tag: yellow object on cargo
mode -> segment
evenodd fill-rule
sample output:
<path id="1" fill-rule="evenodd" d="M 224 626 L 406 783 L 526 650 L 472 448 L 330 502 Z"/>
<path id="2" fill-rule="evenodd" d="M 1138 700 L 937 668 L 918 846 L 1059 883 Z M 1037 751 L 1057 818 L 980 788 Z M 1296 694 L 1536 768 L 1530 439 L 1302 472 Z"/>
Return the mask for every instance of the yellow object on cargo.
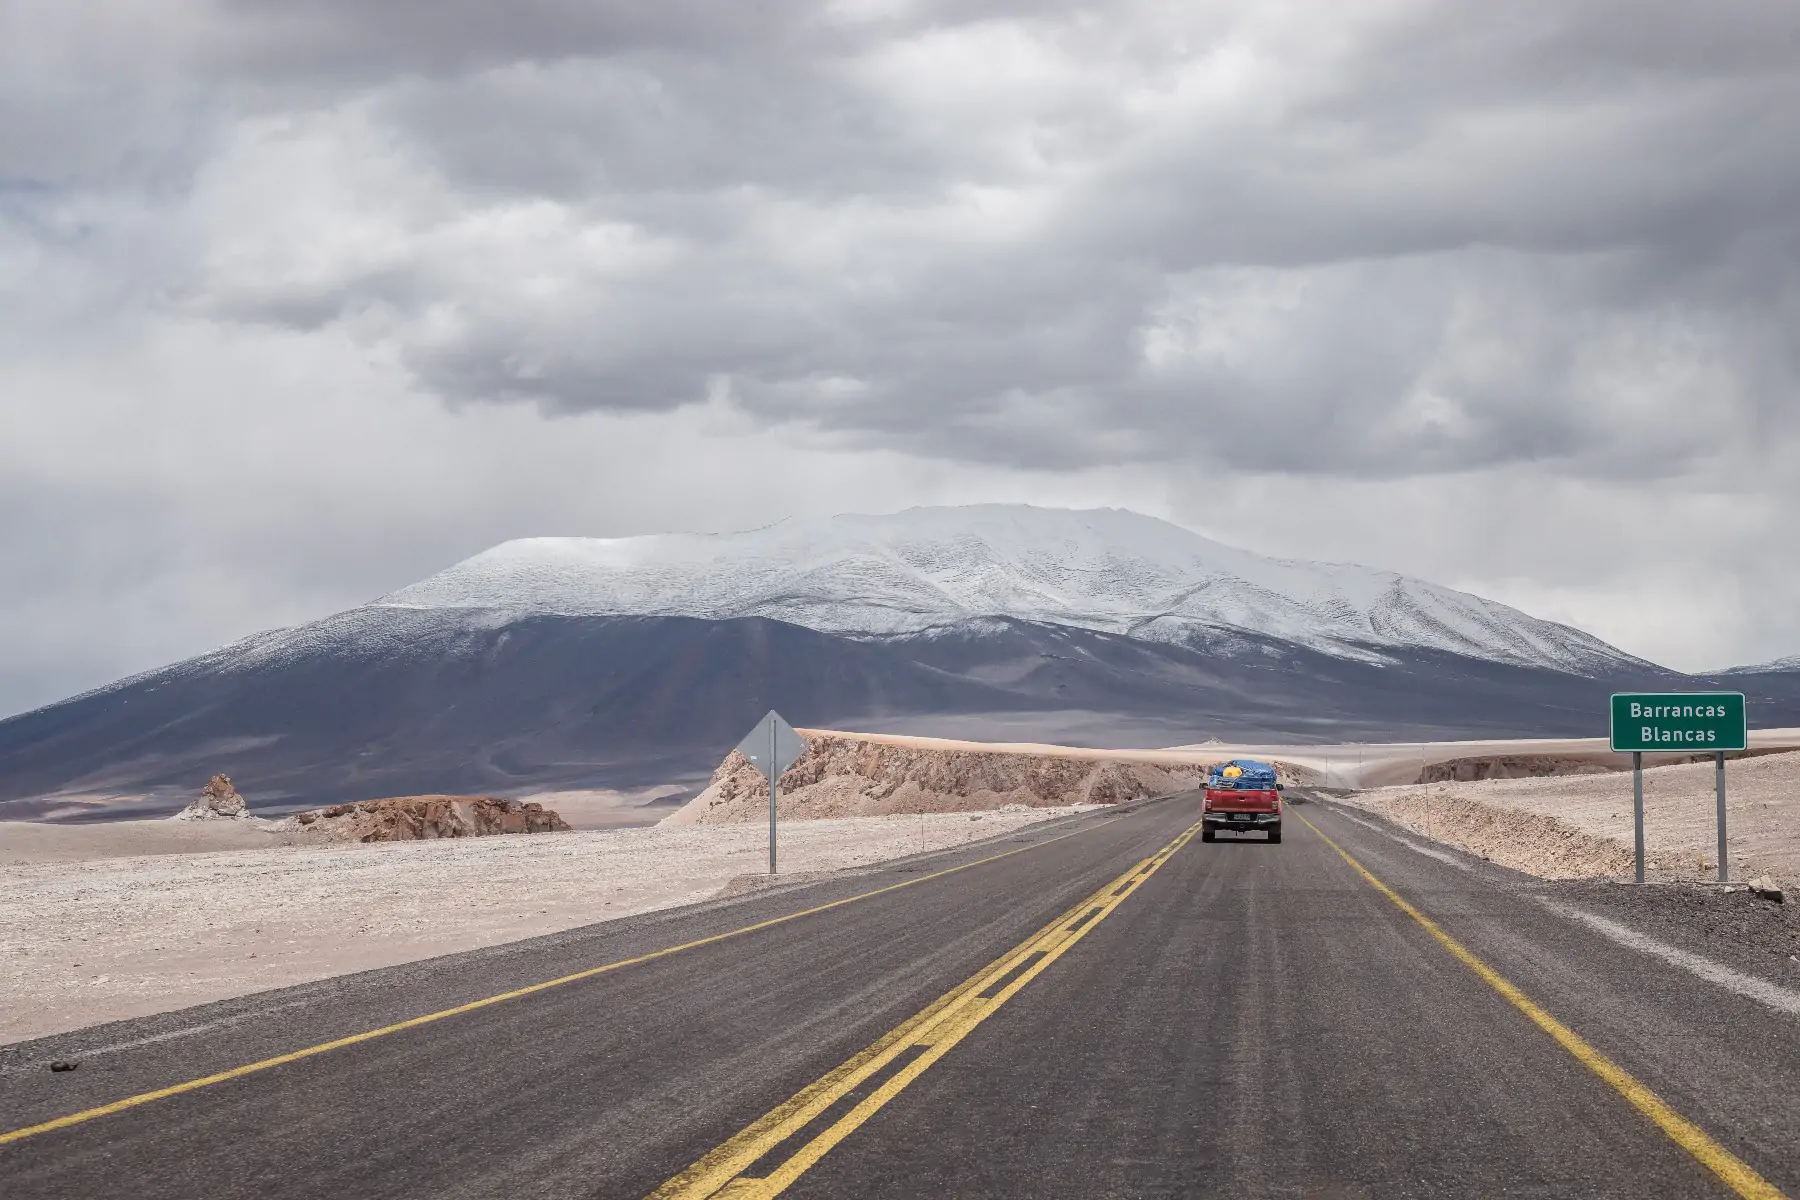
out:
<path id="1" fill-rule="evenodd" d="M 1221 773 L 1224 778 L 1237 778 L 1243 774 L 1242 768 L 1235 765 L 1225 767 Z"/>

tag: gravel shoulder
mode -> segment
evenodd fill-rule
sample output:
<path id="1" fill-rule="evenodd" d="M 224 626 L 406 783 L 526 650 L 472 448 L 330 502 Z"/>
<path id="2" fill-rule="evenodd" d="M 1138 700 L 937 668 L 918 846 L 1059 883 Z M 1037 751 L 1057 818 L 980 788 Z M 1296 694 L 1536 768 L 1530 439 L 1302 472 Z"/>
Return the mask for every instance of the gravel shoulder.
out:
<path id="1" fill-rule="evenodd" d="M 0 1044 L 357 971 L 410 962 L 707 899 L 727 889 L 740 890 L 766 869 L 767 829 L 752 825 L 636 828 L 375 844 L 295 845 L 254 829 L 171 830 L 174 822 L 133 822 L 156 830 L 115 830 L 84 838 L 11 822 L 0 830 Z M 789 822 L 780 831 L 782 874 L 812 877 L 997 836 L 1080 809 L 1061 808 Z M 218 838 L 245 839 L 255 847 L 192 851 Z"/>
<path id="2" fill-rule="evenodd" d="M 1678 883 L 1638 887 L 1597 880 L 1583 880 L 1545 885 L 1542 894 L 1548 898 L 1612 918 L 1670 945 L 1791 988 L 1800 987 L 1800 905 L 1764 900 L 1744 889 L 1723 890 L 1715 886 Z"/>

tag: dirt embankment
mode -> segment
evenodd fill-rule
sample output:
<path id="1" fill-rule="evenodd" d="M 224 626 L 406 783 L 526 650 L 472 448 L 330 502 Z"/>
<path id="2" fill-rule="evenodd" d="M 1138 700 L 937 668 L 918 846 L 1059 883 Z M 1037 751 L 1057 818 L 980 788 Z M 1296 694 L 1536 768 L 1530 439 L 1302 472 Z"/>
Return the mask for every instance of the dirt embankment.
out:
<path id="1" fill-rule="evenodd" d="M 489 796 L 424 795 L 389 798 L 342 804 L 295 814 L 287 824 L 289 828 L 320 840 L 369 842 L 423 840 L 511 834 L 569 831 L 571 827 L 554 811 L 537 804 Z"/>
<path id="2" fill-rule="evenodd" d="M 1605 763 L 1577 757 L 1541 755 L 1487 755 L 1452 759 L 1426 765 L 1417 780 L 1419 784 L 1447 782 L 1471 782 L 1489 779 L 1532 778 L 1564 775 L 1603 774 L 1615 769 Z"/>
<path id="3" fill-rule="evenodd" d="M 1622 874 L 1633 870 L 1633 852 L 1614 840 L 1586 832 L 1557 818 L 1429 791 L 1411 791 L 1365 801 L 1361 804 L 1422 835 L 1511 868 L 1547 879 L 1595 878 Z"/>
<path id="4" fill-rule="evenodd" d="M 1623 772 L 1631 770 L 1631 756 L 1626 753 L 1603 753 L 1577 752 L 1569 754 L 1537 753 L 1509 754 L 1488 754 L 1447 759 L 1426 764 L 1415 782 L 1421 784 L 1575 775 L 1594 775 Z M 1647 767 L 1713 762 L 1712 754 L 1673 755 L 1645 755 Z M 1733 761 L 1791 751 L 1790 747 L 1752 749 L 1732 754 Z"/>
<path id="5" fill-rule="evenodd" d="M 1628 772 L 1602 771 L 1425 783 L 1373 789 L 1344 797 L 1345 802 L 1388 817 L 1414 831 L 1519 870 L 1547 878 L 1617 877 L 1633 871 L 1632 783 Z M 1732 877 L 1739 882 L 1766 873 L 1791 885 L 1800 880 L 1800 752 L 1759 752 L 1730 759 L 1726 775 Z M 1647 867 L 1652 878 L 1668 880 L 1717 879 L 1717 861 L 1713 762 L 1672 762 L 1644 770 Z"/>
<path id="6" fill-rule="evenodd" d="M 963 743 L 933 746 L 917 741 L 907 744 L 808 730 L 808 749 L 781 778 L 778 816 L 798 820 L 907 813 L 994 810 L 1013 804 L 1037 808 L 1119 803 L 1194 787 L 1204 778 L 1205 764 L 1111 761 L 1068 755 L 975 749 Z M 744 822 L 767 819 L 768 783 L 752 763 L 735 751 L 718 767 L 707 788 L 664 822 L 672 825 Z"/>

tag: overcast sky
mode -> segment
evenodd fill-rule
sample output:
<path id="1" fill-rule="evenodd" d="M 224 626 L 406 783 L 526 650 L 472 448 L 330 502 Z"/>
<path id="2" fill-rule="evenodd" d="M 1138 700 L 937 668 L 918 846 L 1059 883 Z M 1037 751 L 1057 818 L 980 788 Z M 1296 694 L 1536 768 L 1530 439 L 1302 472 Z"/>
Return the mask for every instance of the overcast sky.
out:
<path id="1" fill-rule="evenodd" d="M 1698 670 L 1800 651 L 1800 8 L 1788 1 L 1133 4 L 519 0 L 327 0 L 205 4 L 8 0 L 0 25 L 0 714 L 373 597 L 510 536 L 738 529 L 789 516 L 983 500 L 1135 507 L 1257 551 L 1399 569 L 1570 622 L 1667 665 Z"/>

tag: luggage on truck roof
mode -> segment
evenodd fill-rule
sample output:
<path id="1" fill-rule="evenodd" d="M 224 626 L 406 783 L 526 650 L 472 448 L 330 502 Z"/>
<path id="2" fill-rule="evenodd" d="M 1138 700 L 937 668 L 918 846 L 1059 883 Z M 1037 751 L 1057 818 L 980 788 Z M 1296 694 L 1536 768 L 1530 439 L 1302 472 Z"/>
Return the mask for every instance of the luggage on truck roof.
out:
<path id="1" fill-rule="evenodd" d="M 1234 759 L 1222 764 L 1218 764 L 1213 768 L 1215 772 L 1234 771 L 1238 773 L 1275 774 L 1275 768 L 1271 764 L 1257 760 L 1239 759 Z"/>
<path id="2" fill-rule="evenodd" d="M 1212 771 L 1213 778 L 1229 782 L 1233 787 L 1273 788 L 1278 776 L 1273 765 L 1256 760 L 1235 759 L 1214 767 Z"/>

